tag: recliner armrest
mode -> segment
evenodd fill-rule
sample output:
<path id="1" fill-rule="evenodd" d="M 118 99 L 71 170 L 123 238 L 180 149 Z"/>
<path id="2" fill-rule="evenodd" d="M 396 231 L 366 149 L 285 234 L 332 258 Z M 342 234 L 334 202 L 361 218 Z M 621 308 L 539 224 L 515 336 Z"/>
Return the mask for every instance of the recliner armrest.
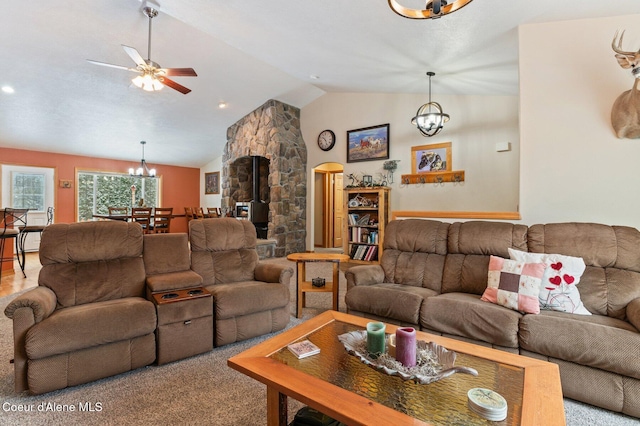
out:
<path id="1" fill-rule="evenodd" d="M 277 265 L 266 263 L 258 263 L 254 271 L 254 276 L 256 281 L 259 281 L 271 283 L 280 283 L 287 286 L 289 285 L 293 272 L 293 268 L 281 265 Z"/>
<path id="2" fill-rule="evenodd" d="M 640 298 L 636 298 L 630 302 L 627 306 L 626 311 L 626 315 L 628 320 L 636 329 L 640 330 Z"/>
<path id="3" fill-rule="evenodd" d="M 384 282 L 385 275 L 384 271 L 380 265 L 362 265 L 356 266 L 350 268 L 345 271 L 345 275 L 347 282 L 347 290 L 356 286 L 362 286 L 376 284 Z"/>
<path id="4" fill-rule="evenodd" d="M 33 312 L 34 319 L 35 323 L 39 323 L 53 313 L 57 304 L 57 298 L 55 293 L 47 287 L 39 286 L 19 296 L 9 303 L 4 312 L 8 318 L 13 319 L 15 311 L 21 308 L 30 308 Z"/>
<path id="5" fill-rule="evenodd" d="M 202 286 L 203 278 L 195 272 L 191 270 L 186 270 L 184 271 L 172 272 L 147 276 L 146 281 L 148 291 L 152 293 L 198 287 Z"/>

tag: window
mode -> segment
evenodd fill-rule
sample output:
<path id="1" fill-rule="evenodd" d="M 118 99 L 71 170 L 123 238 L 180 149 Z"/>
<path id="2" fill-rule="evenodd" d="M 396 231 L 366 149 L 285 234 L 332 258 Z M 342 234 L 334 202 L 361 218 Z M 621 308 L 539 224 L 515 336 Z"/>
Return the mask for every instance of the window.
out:
<path id="1" fill-rule="evenodd" d="M 124 207 L 141 206 L 154 207 L 158 205 L 158 194 L 159 178 L 150 178 L 121 174 L 90 172 L 78 172 L 78 221 L 90 220 L 94 214 L 108 214 L 108 207 Z"/>
<path id="2" fill-rule="evenodd" d="M 14 208 L 26 208 L 35 211 L 45 211 L 45 174 L 20 172 L 13 172 L 11 175 L 11 206 Z"/>

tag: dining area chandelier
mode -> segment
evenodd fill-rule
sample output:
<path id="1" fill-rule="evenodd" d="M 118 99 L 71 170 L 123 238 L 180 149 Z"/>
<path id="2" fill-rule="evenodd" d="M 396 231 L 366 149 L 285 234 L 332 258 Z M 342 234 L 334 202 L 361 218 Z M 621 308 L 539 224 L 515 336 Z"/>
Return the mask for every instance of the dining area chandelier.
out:
<path id="1" fill-rule="evenodd" d="M 148 177 L 156 177 L 156 168 L 149 168 L 145 159 L 144 150 L 145 144 L 146 146 L 146 141 L 141 141 L 140 143 L 142 147 L 142 157 L 140 165 L 137 169 L 129 168 L 129 175 L 133 176 Z"/>

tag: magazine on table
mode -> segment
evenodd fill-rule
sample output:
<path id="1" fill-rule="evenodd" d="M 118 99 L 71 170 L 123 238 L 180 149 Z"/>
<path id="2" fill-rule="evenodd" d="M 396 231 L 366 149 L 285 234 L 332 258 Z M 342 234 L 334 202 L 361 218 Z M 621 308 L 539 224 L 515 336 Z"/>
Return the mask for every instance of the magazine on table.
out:
<path id="1" fill-rule="evenodd" d="M 299 359 L 300 359 L 320 353 L 320 348 L 308 340 L 304 340 L 299 342 L 288 345 L 287 348 Z"/>

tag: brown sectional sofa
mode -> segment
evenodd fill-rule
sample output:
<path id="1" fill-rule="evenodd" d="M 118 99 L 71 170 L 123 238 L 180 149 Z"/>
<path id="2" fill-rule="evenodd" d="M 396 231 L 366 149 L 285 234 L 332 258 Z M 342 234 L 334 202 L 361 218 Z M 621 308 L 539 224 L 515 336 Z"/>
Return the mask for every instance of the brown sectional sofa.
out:
<path id="1" fill-rule="evenodd" d="M 352 266 L 346 273 L 347 283 L 346 302 L 349 313 L 398 324 L 411 325 L 425 331 L 549 361 L 559 365 L 564 396 L 640 418 L 640 232 L 635 228 L 588 223 L 560 223 L 528 226 L 510 223 L 473 221 L 453 224 L 429 220 L 410 219 L 390 222 L 386 230 L 383 255 L 379 265 Z M 509 259 L 509 248 L 532 253 L 554 253 L 583 258 L 587 267 L 578 285 L 583 305 L 591 312 L 591 316 L 543 310 L 538 314 L 524 314 L 480 299 L 487 286 L 488 267 L 490 255 Z"/>
<path id="2" fill-rule="evenodd" d="M 187 234 L 143 234 L 140 224 L 115 221 L 106 221 L 49 225 L 42 234 L 39 257 L 42 265 L 37 287 L 15 298 L 5 309 L 5 315 L 13 320 L 15 389 L 37 394 L 89 382 L 152 364 L 156 362 L 159 332 L 167 336 L 189 335 L 189 330 L 175 331 L 176 326 L 193 322 L 181 320 L 195 318 L 200 337 L 208 342 L 193 342 L 192 348 L 180 347 L 180 353 L 189 355 L 203 352 L 197 348 L 216 346 L 282 329 L 289 323 L 289 281 L 293 272 L 292 268 L 260 265 L 255 254 L 255 229 L 251 230 L 248 222 L 239 225 L 235 219 L 205 219 L 200 224 L 210 235 L 225 235 L 227 241 L 207 248 L 230 245 L 233 250 L 244 252 L 241 259 L 228 254 L 220 258 L 212 257 L 209 261 L 215 271 L 234 271 L 215 275 L 215 280 L 205 274 L 204 283 L 215 295 L 180 305 L 157 305 L 152 302 L 155 293 L 203 286 L 203 276 L 198 274 L 199 266 L 192 264 Z M 170 341 L 163 345 L 170 353 L 164 354 L 167 360 L 177 359 Z M 229 332 L 229 318 L 233 318 L 234 333 Z M 214 304 L 208 310 L 202 303 Z M 210 317 L 200 318 L 207 310 Z M 237 238 L 243 242 L 238 247 Z"/>

